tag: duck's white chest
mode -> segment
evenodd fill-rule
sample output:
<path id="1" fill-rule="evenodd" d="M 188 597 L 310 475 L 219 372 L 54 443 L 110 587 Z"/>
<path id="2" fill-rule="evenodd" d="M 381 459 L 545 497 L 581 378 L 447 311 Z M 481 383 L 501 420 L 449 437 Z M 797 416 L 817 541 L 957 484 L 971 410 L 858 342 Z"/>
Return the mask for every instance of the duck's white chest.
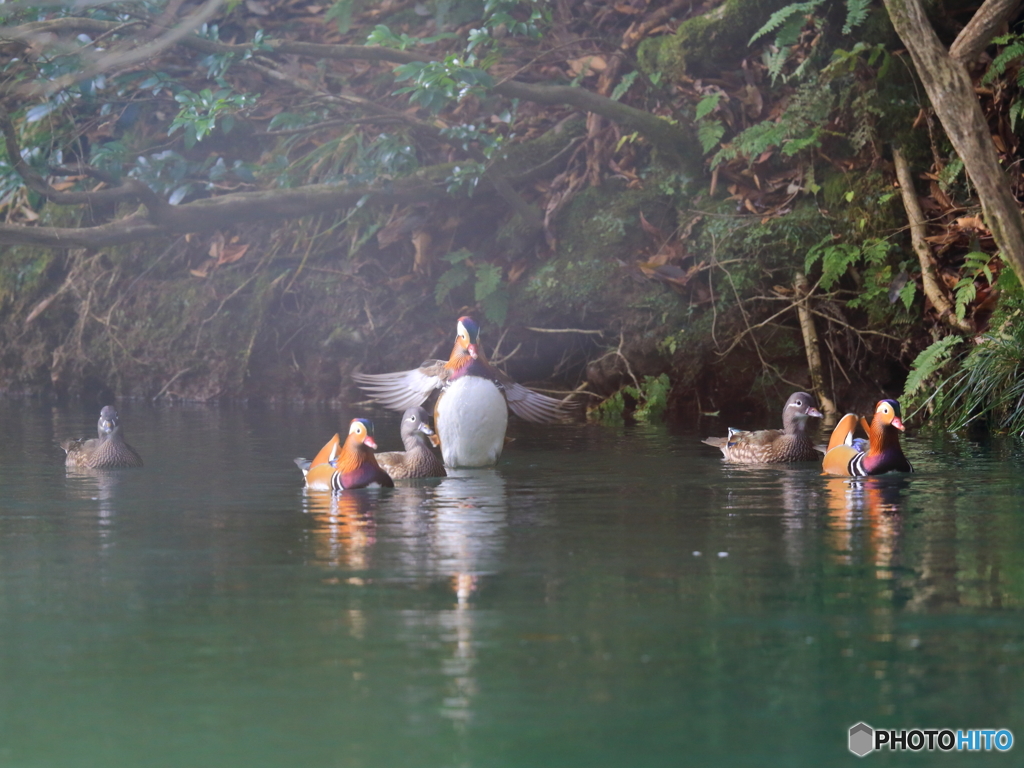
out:
<path id="1" fill-rule="evenodd" d="M 442 393 L 437 403 L 435 417 L 444 463 L 450 467 L 477 467 L 490 466 L 496 463 L 503 449 L 508 417 L 507 405 L 504 396 L 493 381 L 475 376 L 463 376 L 450 384 Z"/>

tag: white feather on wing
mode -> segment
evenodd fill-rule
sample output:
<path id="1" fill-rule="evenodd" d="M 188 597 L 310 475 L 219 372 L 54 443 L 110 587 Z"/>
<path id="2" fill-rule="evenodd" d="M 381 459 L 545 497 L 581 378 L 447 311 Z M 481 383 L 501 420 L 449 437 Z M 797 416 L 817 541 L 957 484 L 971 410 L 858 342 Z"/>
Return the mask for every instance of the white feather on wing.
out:
<path id="1" fill-rule="evenodd" d="M 560 421 L 568 415 L 572 407 L 559 400 L 534 391 L 517 383 L 504 383 L 504 389 L 509 408 L 518 416 L 533 423 L 550 423 Z"/>
<path id="2" fill-rule="evenodd" d="M 378 402 L 390 409 L 401 410 L 422 405 L 433 390 L 442 386 L 438 375 L 425 372 L 423 368 L 405 371 L 381 374 L 353 374 L 353 378 L 365 392 Z"/>

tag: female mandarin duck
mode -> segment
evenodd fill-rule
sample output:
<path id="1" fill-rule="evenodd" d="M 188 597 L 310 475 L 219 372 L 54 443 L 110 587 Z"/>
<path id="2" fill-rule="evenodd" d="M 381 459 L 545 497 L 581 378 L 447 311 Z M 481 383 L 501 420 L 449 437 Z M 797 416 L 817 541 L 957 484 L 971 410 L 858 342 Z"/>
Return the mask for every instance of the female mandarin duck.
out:
<path id="1" fill-rule="evenodd" d="M 75 468 L 102 469 L 138 468 L 143 466 L 143 460 L 136 450 L 125 442 L 116 409 L 112 406 L 106 406 L 102 408 L 98 424 L 98 438 L 63 439 L 60 444 L 66 452 L 65 466 Z"/>
<path id="2" fill-rule="evenodd" d="M 866 446 L 863 440 L 853 436 L 861 420 L 854 414 L 846 414 L 840 421 L 833 432 L 823 462 L 824 473 L 836 475 L 855 476 L 875 475 L 893 471 L 913 472 L 912 466 L 903 454 L 899 439 L 899 431 L 904 431 L 899 402 L 889 399 L 878 401 L 871 423 L 866 426 L 868 441 Z"/>
<path id="3" fill-rule="evenodd" d="M 445 477 L 446 473 L 443 464 L 431 448 L 434 432 L 429 425 L 429 415 L 423 408 L 417 406 L 406 410 L 402 417 L 401 436 L 405 448 L 405 452 L 387 452 L 375 454 L 376 461 L 392 479 L 406 479 L 440 477 Z"/>
<path id="4" fill-rule="evenodd" d="M 496 463 L 503 449 L 509 409 L 527 421 L 538 423 L 557 422 L 568 410 L 562 401 L 543 395 L 516 383 L 490 365 L 479 343 L 479 327 L 470 317 L 461 317 L 457 324 L 457 336 L 449 361 L 431 360 L 413 370 L 383 374 L 358 374 L 353 377 L 367 392 L 388 408 L 399 410 L 422 404 L 436 388 L 441 391 L 435 406 L 435 422 L 445 466 L 470 468 L 490 466 Z"/>
<path id="5" fill-rule="evenodd" d="M 701 442 L 720 449 L 726 461 L 747 464 L 782 463 L 817 460 L 820 454 L 807 435 L 808 417 L 821 418 L 822 414 L 817 408 L 813 397 L 805 392 L 797 392 L 790 396 L 783 409 L 783 430 L 739 431 L 730 428 L 728 437 L 708 438 Z"/>
<path id="6" fill-rule="evenodd" d="M 307 487 L 314 490 L 342 490 L 372 487 L 395 487 L 391 478 L 378 464 L 372 451 L 376 449 L 372 424 L 368 419 L 352 419 L 347 439 L 342 445 L 338 434 L 334 435 L 312 461 L 296 457 L 295 462 L 303 472 Z"/>

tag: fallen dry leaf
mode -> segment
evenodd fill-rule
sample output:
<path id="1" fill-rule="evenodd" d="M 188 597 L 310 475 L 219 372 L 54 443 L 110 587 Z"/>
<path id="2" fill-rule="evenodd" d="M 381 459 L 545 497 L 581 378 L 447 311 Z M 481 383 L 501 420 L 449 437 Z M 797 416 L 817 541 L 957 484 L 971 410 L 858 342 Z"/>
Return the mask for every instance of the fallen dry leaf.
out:
<path id="1" fill-rule="evenodd" d="M 606 71 L 608 65 L 606 60 L 602 56 L 595 55 L 593 56 L 587 56 L 568 60 L 566 63 L 572 76 L 577 77 L 583 74 L 587 75 L 598 74 Z"/>
<path id="2" fill-rule="evenodd" d="M 980 216 L 970 216 L 968 217 L 961 217 L 954 220 L 954 226 L 955 226 L 961 229 L 968 229 L 987 230 Z"/>
<path id="3" fill-rule="evenodd" d="M 211 238 L 208 254 L 211 258 L 215 260 L 219 259 L 224 249 L 225 239 L 223 233 L 218 231 Z"/>
<path id="4" fill-rule="evenodd" d="M 243 245 L 233 245 L 224 247 L 221 254 L 216 261 L 216 265 L 228 264 L 236 262 L 242 258 L 250 245 L 248 243 Z"/>
<path id="5" fill-rule="evenodd" d="M 216 266 L 216 261 L 213 259 L 208 259 L 201 265 L 198 268 L 190 269 L 190 274 L 197 277 L 204 278 L 208 276 L 210 269 Z"/>
<path id="6" fill-rule="evenodd" d="M 642 211 L 640 213 L 640 222 L 644 231 L 653 237 L 660 239 L 664 239 L 664 233 L 657 227 L 653 225 L 647 220 Z"/>

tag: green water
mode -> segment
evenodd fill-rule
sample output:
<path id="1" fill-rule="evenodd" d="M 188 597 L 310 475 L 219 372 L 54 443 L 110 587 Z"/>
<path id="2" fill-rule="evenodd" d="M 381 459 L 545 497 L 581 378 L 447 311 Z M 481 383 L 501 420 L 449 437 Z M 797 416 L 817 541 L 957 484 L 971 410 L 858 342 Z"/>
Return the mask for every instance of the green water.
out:
<path id="1" fill-rule="evenodd" d="M 936 755 L 876 753 L 860 762 L 847 751 L 846 730 L 861 719 L 876 727 L 1007 728 L 1024 739 L 1024 453 L 1016 442 L 904 441 L 919 473 L 858 484 L 820 477 L 814 465 L 767 470 L 728 467 L 693 434 L 663 430 L 514 426 L 515 440 L 498 466 L 388 493 L 304 494 L 293 456 L 310 456 L 356 413 L 325 409 L 119 406 L 127 437 L 147 461 L 145 470 L 68 477 L 56 439 L 94 432 L 99 405 L 51 409 L 33 402 L 0 402 L 0 766 L 39 766 L 288 766 L 445 767 L 909 764 L 1014 764 L 1024 744 L 1002 753 Z M 376 430 L 382 450 L 398 448 L 398 418 L 380 414 Z"/>

